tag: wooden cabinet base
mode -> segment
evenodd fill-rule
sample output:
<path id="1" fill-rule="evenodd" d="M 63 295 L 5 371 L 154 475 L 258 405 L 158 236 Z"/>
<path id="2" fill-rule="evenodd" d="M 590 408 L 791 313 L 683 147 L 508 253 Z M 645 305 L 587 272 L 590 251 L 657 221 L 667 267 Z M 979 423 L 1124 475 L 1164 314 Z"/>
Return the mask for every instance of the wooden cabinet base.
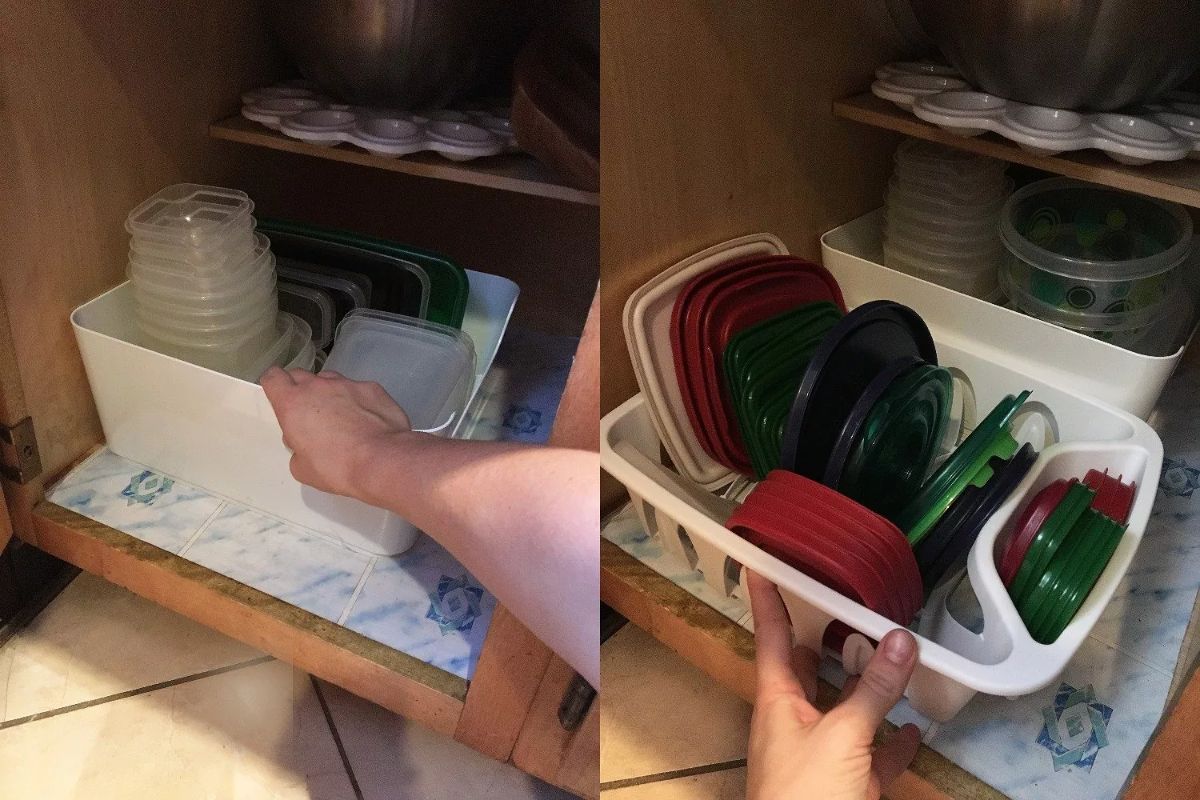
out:
<path id="1" fill-rule="evenodd" d="M 468 691 L 467 681 L 240 583 L 52 503 L 42 502 L 34 509 L 34 545 L 59 558 L 102 577 L 156 603 L 294 665 L 314 675 L 448 736 L 455 733 Z"/>

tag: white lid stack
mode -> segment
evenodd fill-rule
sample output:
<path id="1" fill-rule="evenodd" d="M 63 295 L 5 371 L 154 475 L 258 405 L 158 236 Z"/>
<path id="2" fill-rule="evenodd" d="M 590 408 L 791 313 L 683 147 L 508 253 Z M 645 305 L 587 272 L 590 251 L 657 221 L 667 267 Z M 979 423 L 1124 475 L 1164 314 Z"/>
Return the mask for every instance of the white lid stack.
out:
<path id="1" fill-rule="evenodd" d="M 308 323 L 279 311 L 276 290 L 275 260 L 266 237 L 254 233 L 253 202 L 241 191 L 191 184 L 178 184 L 166 187 L 134 208 L 125 223 L 131 238 L 128 274 L 133 284 L 138 324 L 153 349 L 220 372 L 253 381 L 270 365 L 312 367 L 311 348 L 297 348 L 292 342 L 302 342 L 296 329 Z"/>
<path id="2" fill-rule="evenodd" d="M 999 293 L 998 268 L 1004 253 L 999 236 L 999 215 L 1011 187 L 1002 161 L 912 139 L 902 142 L 895 155 L 895 169 L 888 188 L 885 204 L 884 256 L 886 266 L 979 298 L 996 299 Z"/>

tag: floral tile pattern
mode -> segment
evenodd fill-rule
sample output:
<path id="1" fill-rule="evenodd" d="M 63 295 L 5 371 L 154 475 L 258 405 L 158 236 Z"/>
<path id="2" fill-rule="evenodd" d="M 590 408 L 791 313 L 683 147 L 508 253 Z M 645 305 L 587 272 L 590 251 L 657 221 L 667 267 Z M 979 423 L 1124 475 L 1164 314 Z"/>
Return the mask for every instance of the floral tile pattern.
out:
<path id="1" fill-rule="evenodd" d="M 411 550 L 392 559 L 358 552 L 316 533 L 224 499 L 101 448 L 46 494 L 53 502 L 108 525 L 469 680 L 472 675 L 496 604 L 496 599 L 443 548 L 424 535 Z M 468 437 L 542 443 L 548 438 L 578 340 L 518 330 L 509 333 L 463 427 Z"/>

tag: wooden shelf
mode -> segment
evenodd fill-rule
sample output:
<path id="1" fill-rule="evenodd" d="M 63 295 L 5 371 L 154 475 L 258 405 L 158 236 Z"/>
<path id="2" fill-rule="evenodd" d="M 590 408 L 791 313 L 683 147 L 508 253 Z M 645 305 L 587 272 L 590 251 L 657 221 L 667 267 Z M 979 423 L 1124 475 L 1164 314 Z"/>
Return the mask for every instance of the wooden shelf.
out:
<path id="1" fill-rule="evenodd" d="M 1119 164 L 1100 151 L 1088 150 L 1054 156 L 1035 155 L 1019 148 L 1015 143 L 991 133 L 975 137 L 965 137 L 953 134 L 919 119 L 911 113 L 868 93 L 833 102 L 833 111 L 836 116 L 983 155 L 997 158 L 1069 177 L 1200 208 L 1200 161 L 1190 159 L 1135 166 Z"/>
<path id="2" fill-rule="evenodd" d="M 594 206 L 599 206 L 599 194 L 577 189 L 562 183 L 550 169 L 527 154 L 513 154 L 483 158 L 468 162 L 453 162 L 435 153 L 420 153 L 398 158 L 388 158 L 372 154 L 345 143 L 334 147 L 321 147 L 294 139 L 236 115 L 210 124 L 209 133 L 214 138 L 422 177 L 456 182 Z"/>

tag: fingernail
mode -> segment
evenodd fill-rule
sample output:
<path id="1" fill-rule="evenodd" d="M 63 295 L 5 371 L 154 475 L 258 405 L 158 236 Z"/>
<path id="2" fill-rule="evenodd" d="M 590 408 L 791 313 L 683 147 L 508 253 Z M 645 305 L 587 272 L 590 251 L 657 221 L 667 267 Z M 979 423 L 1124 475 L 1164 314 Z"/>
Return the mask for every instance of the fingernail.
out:
<path id="1" fill-rule="evenodd" d="M 893 664 L 904 665 L 911 660 L 915 652 L 915 641 L 911 635 L 906 632 L 894 631 L 886 636 L 881 644 L 884 657 Z"/>

